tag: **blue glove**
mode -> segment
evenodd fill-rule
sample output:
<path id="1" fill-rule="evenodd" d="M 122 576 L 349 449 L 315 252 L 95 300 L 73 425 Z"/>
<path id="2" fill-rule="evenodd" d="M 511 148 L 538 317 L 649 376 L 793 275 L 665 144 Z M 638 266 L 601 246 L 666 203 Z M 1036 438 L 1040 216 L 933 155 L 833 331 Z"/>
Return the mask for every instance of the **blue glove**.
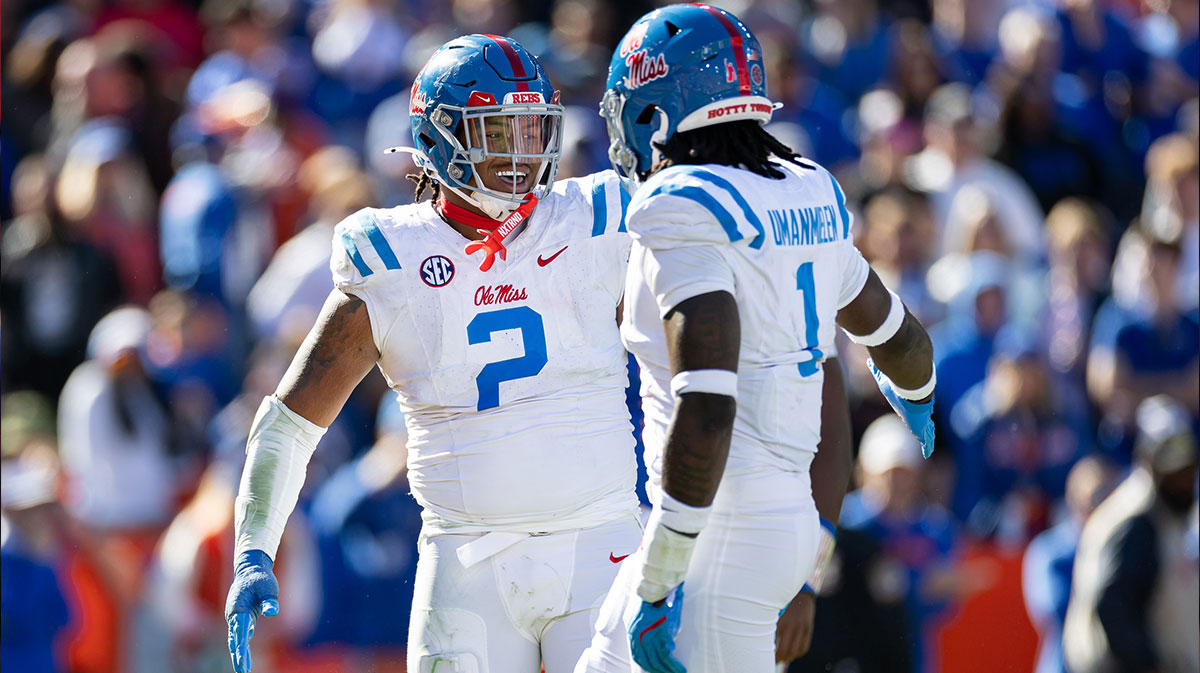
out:
<path id="1" fill-rule="evenodd" d="M 640 608 L 629 627 L 629 637 L 633 659 L 642 668 L 651 673 L 686 673 L 686 668 L 671 654 L 675 648 L 674 639 L 680 628 L 683 599 L 682 583 L 664 600 L 654 604 L 643 601 Z"/>
<path id="2" fill-rule="evenodd" d="M 891 406 L 902 419 L 916 438 L 919 440 L 924 458 L 929 458 L 934 451 L 935 429 L 933 418 L 934 398 L 932 394 L 927 402 L 919 403 L 904 399 L 897 394 L 891 381 L 886 375 L 877 369 L 872 360 L 868 357 L 867 364 L 879 388 Z"/>
<path id="3" fill-rule="evenodd" d="M 235 673 L 251 673 L 251 663 L 250 640 L 254 632 L 256 619 L 259 614 L 270 617 L 279 614 L 278 596 L 279 589 L 273 570 L 273 560 L 262 550 L 250 550 L 241 553 L 235 561 L 235 575 L 227 599 L 225 614 L 228 625 L 228 644 Z"/>

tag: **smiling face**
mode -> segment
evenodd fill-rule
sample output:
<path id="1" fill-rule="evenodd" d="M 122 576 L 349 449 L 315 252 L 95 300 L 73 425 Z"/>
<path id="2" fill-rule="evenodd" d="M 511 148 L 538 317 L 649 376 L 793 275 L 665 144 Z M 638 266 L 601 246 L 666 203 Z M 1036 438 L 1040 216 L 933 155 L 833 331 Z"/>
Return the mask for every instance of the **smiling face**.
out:
<path id="1" fill-rule="evenodd" d="M 475 164 L 477 178 L 485 188 L 516 196 L 530 192 L 538 184 L 544 160 L 536 156 L 545 153 L 554 136 L 549 117 L 536 114 L 518 115 L 491 115 L 468 120 L 467 128 L 470 147 L 483 149 L 485 158 Z"/>

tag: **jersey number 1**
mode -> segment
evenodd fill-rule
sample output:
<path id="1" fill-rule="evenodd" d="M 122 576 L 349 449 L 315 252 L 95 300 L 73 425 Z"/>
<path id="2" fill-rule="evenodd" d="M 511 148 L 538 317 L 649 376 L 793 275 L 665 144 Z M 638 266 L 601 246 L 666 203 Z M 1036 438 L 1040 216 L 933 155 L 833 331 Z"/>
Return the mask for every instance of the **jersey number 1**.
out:
<path id="1" fill-rule="evenodd" d="M 797 290 L 801 292 L 804 306 L 805 338 L 805 349 L 813 354 L 812 359 L 798 364 L 799 373 L 805 377 L 815 374 L 819 369 L 819 361 L 824 355 L 817 347 L 819 343 L 818 331 L 819 327 L 819 321 L 817 313 L 813 262 L 805 262 L 798 267 L 797 274 Z"/>
<path id="2" fill-rule="evenodd" d="M 477 411 L 499 406 L 499 383 L 537 375 L 547 363 L 545 334 L 542 316 L 526 305 L 481 313 L 475 316 L 467 326 L 468 341 L 471 345 L 490 342 L 493 332 L 511 329 L 520 329 L 525 352 L 523 356 L 490 363 L 484 366 L 476 378 L 478 397 Z"/>

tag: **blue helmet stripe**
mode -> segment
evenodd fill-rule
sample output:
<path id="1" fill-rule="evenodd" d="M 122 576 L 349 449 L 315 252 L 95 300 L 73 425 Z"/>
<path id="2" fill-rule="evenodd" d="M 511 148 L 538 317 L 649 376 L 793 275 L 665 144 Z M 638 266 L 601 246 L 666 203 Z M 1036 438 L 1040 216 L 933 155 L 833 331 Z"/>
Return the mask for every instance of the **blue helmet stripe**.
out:
<path id="1" fill-rule="evenodd" d="M 607 219 L 607 196 L 602 174 L 598 175 L 593 182 L 592 189 L 592 200 L 593 218 L 592 237 L 599 236 L 605 232 Z"/>
<path id="2" fill-rule="evenodd" d="M 703 206 L 712 213 L 729 237 L 730 241 L 734 242 L 745 238 L 738 230 L 736 221 L 724 207 L 712 195 L 702 188 L 697 186 L 668 184 L 655 187 L 645 198 L 650 198 L 659 194 L 674 196 L 691 200 Z"/>
<path id="3" fill-rule="evenodd" d="M 358 218 L 369 240 L 387 269 L 392 270 L 402 269 L 390 245 L 372 218 L 364 213 Z"/>
<path id="4" fill-rule="evenodd" d="M 347 254 L 360 275 L 364 277 L 371 275 L 373 272 L 363 259 L 349 233 L 346 229 L 339 225 L 336 230 L 337 235 L 338 235 Z"/>
<path id="5" fill-rule="evenodd" d="M 702 168 L 691 166 L 684 166 L 677 169 L 686 175 L 702 180 L 720 188 L 729 194 L 741 209 L 744 217 L 749 224 L 755 228 L 757 234 L 751 242 L 750 247 L 756 249 L 760 249 L 765 239 L 765 230 L 760 220 L 738 190 L 725 179 Z"/>

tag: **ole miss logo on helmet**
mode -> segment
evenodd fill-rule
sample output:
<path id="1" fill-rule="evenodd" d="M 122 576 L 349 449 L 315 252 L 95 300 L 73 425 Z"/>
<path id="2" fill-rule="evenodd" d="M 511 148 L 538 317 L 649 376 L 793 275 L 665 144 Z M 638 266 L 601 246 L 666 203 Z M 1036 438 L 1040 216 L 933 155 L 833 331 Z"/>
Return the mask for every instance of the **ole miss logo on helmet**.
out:
<path id="1" fill-rule="evenodd" d="M 635 89 L 651 81 L 665 76 L 668 72 L 669 68 L 665 61 L 664 55 L 660 54 L 655 57 L 649 57 L 646 50 L 642 49 L 629 54 L 624 60 L 630 72 L 626 78 L 626 84 L 629 89 Z"/>
<path id="2" fill-rule="evenodd" d="M 440 255 L 435 255 L 425 259 L 420 266 L 420 272 L 423 282 L 431 287 L 441 287 L 447 285 L 452 279 L 454 275 L 454 264 L 447 258 Z"/>
<path id="3" fill-rule="evenodd" d="M 631 52 L 640 48 L 645 36 L 650 23 L 647 21 L 638 24 L 631 28 L 621 43 L 619 53 L 620 57 L 626 57 Z"/>

